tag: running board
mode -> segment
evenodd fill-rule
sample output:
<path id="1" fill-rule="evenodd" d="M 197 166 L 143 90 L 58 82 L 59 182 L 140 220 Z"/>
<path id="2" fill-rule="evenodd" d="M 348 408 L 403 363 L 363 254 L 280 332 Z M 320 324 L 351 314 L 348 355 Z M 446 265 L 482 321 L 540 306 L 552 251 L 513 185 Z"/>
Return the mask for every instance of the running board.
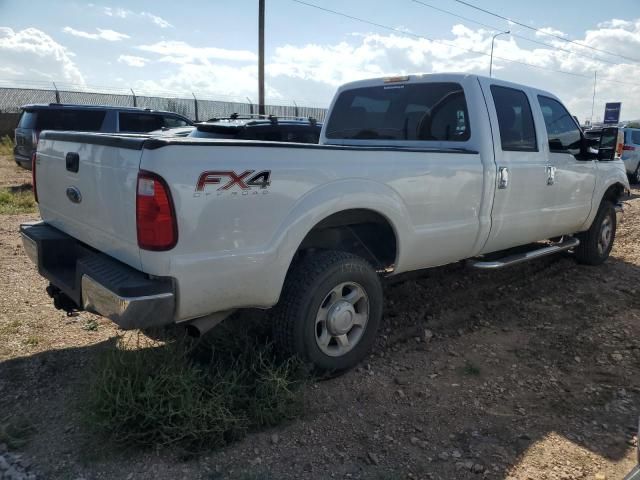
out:
<path id="1" fill-rule="evenodd" d="M 492 261 L 475 260 L 473 259 L 467 260 L 467 265 L 474 268 L 485 269 L 498 269 L 532 260 L 549 255 L 554 254 L 574 248 L 578 246 L 580 242 L 577 238 L 569 237 L 561 243 L 537 249 L 527 252 L 508 256 Z"/>

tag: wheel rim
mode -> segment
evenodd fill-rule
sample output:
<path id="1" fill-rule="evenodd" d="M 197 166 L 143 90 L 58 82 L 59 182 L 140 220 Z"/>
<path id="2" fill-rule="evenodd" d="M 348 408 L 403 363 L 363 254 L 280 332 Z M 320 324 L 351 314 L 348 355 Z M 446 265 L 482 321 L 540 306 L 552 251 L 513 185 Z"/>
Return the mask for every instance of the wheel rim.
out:
<path id="1" fill-rule="evenodd" d="M 611 218 L 611 215 L 607 215 L 603 220 L 600 228 L 600 232 L 598 238 L 598 243 L 597 245 L 599 254 L 602 255 L 607 251 L 611 243 L 613 230 L 613 222 Z"/>
<path id="2" fill-rule="evenodd" d="M 354 282 L 343 282 L 335 287 L 326 295 L 317 312 L 315 323 L 315 334 L 316 342 L 320 350 L 328 356 L 337 357 L 347 354 L 359 343 L 365 331 L 369 317 L 369 300 L 366 292 L 362 286 Z"/>

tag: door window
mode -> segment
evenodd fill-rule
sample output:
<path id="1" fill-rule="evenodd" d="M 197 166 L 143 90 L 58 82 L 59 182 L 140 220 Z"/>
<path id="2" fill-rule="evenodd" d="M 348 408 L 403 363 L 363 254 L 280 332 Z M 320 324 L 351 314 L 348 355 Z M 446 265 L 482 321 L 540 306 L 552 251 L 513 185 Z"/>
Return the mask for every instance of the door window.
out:
<path id="1" fill-rule="evenodd" d="M 631 133 L 631 137 L 632 143 L 636 145 L 640 145 L 640 130 L 632 130 Z"/>
<path id="2" fill-rule="evenodd" d="M 131 112 L 121 112 L 119 115 L 119 131 L 122 132 L 145 133 L 161 129 L 163 125 L 163 121 L 160 115 Z"/>
<path id="3" fill-rule="evenodd" d="M 42 109 L 37 112 L 36 130 L 58 130 L 81 131 L 100 131 L 106 112 L 103 110 L 90 109 L 84 110 L 74 110 L 66 108 L 55 108 L 51 109 Z"/>
<path id="4" fill-rule="evenodd" d="M 164 116 L 163 118 L 164 122 L 164 126 L 168 128 L 183 127 L 185 127 L 189 125 L 189 123 L 183 119 L 179 117 L 171 116 Z"/>
<path id="5" fill-rule="evenodd" d="M 492 85 L 491 90 L 497 114 L 499 126 L 502 150 L 507 151 L 538 151 L 534 122 L 530 105 L 527 96 L 523 91 L 511 88 Z"/>
<path id="6" fill-rule="evenodd" d="M 581 133 L 573 118 L 562 104 L 556 100 L 545 96 L 538 96 L 538 100 L 541 108 L 544 119 L 549 142 L 549 147 L 552 152 L 566 152 L 575 155 L 580 154 L 581 142 Z"/>

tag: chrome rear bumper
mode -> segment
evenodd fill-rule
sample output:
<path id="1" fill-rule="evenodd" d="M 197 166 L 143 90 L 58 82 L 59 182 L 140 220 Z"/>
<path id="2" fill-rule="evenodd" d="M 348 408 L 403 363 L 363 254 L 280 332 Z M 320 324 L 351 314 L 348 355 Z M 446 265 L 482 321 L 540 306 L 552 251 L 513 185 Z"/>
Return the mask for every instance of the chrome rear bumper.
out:
<path id="1" fill-rule="evenodd" d="M 27 255 L 37 266 L 40 274 L 51 282 L 52 287 L 48 291 L 55 301 L 57 295 L 64 295 L 64 301 L 55 303 L 69 309 L 86 310 L 107 317 L 124 329 L 145 328 L 173 323 L 176 302 L 173 280 L 169 278 L 151 278 L 147 275 L 104 254 L 91 249 L 72 237 L 44 223 L 21 224 L 21 234 L 24 248 Z"/>

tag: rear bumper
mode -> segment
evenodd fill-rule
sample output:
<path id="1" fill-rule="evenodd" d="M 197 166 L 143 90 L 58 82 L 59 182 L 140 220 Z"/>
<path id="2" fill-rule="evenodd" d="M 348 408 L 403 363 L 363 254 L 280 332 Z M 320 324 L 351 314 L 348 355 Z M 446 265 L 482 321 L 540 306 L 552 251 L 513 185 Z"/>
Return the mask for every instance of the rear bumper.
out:
<path id="1" fill-rule="evenodd" d="M 37 265 L 39 273 L 71 300 L 79 310 L 87 310 L 109 318 L 124 329 L 145 328 L 174 323 L 175 301 L 174 281 L 170 278 L 153 278 L 83 244 L 74 238 L 42 222 L 31 224 L 24 224 L 20 227 L 23 244 L 27 256 Z"/>
<path id="2" fill-rule="evenodd" d="M 32 169 L 32 160 L 31 156 L 26 156 L 21 154 L 17 152 L 17 147 L 15 147 L 14 150 L 14 157 L 16 164 L 23 168 L 30 170 Z"/>

